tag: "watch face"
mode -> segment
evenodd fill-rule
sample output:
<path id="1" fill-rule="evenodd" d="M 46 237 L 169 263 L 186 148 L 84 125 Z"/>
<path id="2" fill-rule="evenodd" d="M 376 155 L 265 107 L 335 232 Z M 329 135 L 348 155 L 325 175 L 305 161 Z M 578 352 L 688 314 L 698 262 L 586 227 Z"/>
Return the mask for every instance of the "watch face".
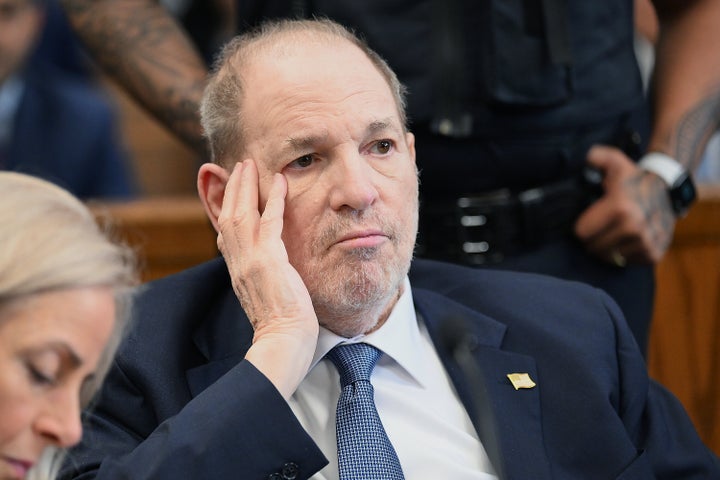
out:
<path id="1" fill-rule="evenodd" d="M 690 175 L 684 174 L 669 191 L 670 196 L 673 209 L 677 215 L 684 215 L 696 198 L 696 190 Z"/>

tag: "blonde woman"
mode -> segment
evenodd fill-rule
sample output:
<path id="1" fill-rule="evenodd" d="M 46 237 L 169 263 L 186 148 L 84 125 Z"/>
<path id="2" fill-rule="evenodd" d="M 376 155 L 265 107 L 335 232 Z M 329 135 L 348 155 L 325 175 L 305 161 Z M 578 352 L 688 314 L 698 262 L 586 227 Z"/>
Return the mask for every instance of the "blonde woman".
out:
<path id="1" fill-rule="evenodd" d="M 16 173 L 0 171 L 0 479 L 53 479 L 62 451 L 81 440 L 80 412 L 97 388 L 108 367 L 126 323 L 132 289 L 137 283 L 134 256 L 130 250 L 109 240 L 86 207 L 66 191 L 46 181 Z"/>

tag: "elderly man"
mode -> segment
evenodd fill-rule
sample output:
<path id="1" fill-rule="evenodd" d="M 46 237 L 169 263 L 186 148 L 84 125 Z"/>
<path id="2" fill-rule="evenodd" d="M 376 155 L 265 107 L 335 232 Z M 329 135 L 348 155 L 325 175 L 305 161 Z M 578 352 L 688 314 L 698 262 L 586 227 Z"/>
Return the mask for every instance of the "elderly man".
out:
<path id="1" fill-rule="evenodd" d="M 257 478 L 320 479 L 431 478 L 709 478 L 720 474 L 717 458 L 702 445 L 678 401 L 647 378 L 642 357 L 616 305 L 605 294 L 585 286 L 533 275 L 484 271 L 426 261 L 411 261 L 419 211 L 414 136 L 405 129 L 403 89 L 385 63 L 345 29 L 329 21 L 288 21 L 264 25 L 263 29 L 233 40 L 225 49 L 203 98 L 202 116 L 215 163 L 202 165 L 197 179 L 200 196 L 217 231 L 222 258 L 151 284 L 139 299 L 136 323 L 94 409 L 89 413 L 86 439 L 70 456 L 63 478 L 139 479 Z M 351 368 L 358 362 L 367 368 L 361 373 Z"/>

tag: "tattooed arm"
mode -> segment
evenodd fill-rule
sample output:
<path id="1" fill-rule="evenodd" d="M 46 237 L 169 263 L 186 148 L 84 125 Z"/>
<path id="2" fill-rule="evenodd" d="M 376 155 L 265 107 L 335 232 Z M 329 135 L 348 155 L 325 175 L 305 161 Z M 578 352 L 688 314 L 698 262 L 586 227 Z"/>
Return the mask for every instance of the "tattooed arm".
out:
<path id="1" fill-rule="evenodd" d="M 162 123 L 202 156 L 206 157 L 206 145 L 201 133 L 198 112 L 198 108 L 207 75 L 207 69 L 191 40 L 171 15 L 157 1 L 147 0 L 61 0 L 63 5 L 74 28 L 105 73 L 115 80 Z"/>
<path id="2" fill-rule="evenodd" d="M 649 150 L 664 152 L 679 161 L 689 170 L 694 170 L 698 167 L 707 141 L 720 124 L 720 11 L 720 3 L 716 0 L 654 0 L 660 24 L 660 33 L 656 51 L 656 57 L 653 81 L 653 98 L 654 104 L 653 133 L 650 139 Z"/>
<path id="3" fill-rule="evenodd" d="M 692 172 L 697 168 L 708 140 L 720 123 L 720 36 L 720 0 L 655 0 L 660 26 L 652 88 L 653 114 L 653 128 L 649 143 L 649 151 L 662 152 L 674 158 Z M 589 251 L 609 262 L 622 266 L 625 262 L 654 263 L 662 259 L 672 239 L 676 219 L 666 192 L 667 186 L 657 175 L 639 169 L 619 150 L 607 147 L 595 147 L 588 153 L 588 162 L 604 172 L 604 196 L 584 212 L 575 224 L 575 232 Z"/>

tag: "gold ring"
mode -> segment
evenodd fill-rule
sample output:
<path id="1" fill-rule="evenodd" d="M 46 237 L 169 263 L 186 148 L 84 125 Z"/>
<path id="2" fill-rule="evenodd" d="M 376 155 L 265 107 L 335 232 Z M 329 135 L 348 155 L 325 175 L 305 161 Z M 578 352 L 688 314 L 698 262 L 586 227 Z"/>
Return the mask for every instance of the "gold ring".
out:
<path id="1" fill-rule="evenodd" d="M 612 261 L 616 266 L 621 268 L 626 266 L 627 265 L 627 261 L 625 257 L 616 249 L 614 249 L 611 253 L 611 257 Z"/>

